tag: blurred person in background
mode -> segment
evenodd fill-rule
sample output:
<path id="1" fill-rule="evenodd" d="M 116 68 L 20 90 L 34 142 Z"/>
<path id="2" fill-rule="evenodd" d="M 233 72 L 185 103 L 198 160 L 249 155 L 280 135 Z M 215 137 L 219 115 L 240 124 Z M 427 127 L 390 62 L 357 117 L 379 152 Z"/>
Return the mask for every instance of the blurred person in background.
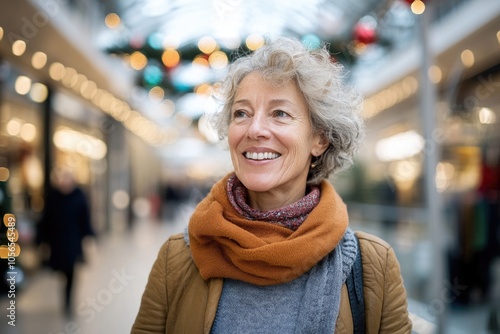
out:
<path id="1" fill-rule="evenodd" d="M 150 274 L 131 333 L 353 333 L 360 322 L 358 311 L 354 312 L 348 285 L 358 262 L 362 269 L 362 277 L 364 304 L 361 330 L 367 333 L 411 333 L 411 324 L 407 310 L 406 294 L 397 259 L 393 250 L 385 241 L 363 232 L 354 232 L 350 229 L 346 206 L 328 179 L 332 173 L 348 167 L 363 136 L 363 124 L 360 114 L 361 99 L 357 92 L 343 83 L 343 68 L 333 61 L 326 47 L 310 50 L 294 39 L 279 38 L 255 52 L 234 62 L 221 86 L 222 109 L 214 121 L 221 136 L 227 137 L 234 170 L 214 185 L 209 193 L 195 209 L 185 233 L 172 236 L 162 247 Z"/>
<path id="2" fill-rule="evenodd" d="M 46 245 L 49 253 L 47 265 L 54 270 L 62 273 L 65 279 L 63 290 L 64 311 L 67 316 L 72 315 L 72 299 L 74 282 L 75 267 L 78 262 L 83 262 L 83 248 L 82 244 L 85 237 L 95 235 L 91 223 L 88 201 L 83 191 L 79 188 L 71 170 L 66 168 L 58 169 L 54 168 L 51 175 L 52 185 L 45 206 L 44 212 L 38 226 L 37 243 Z"/>

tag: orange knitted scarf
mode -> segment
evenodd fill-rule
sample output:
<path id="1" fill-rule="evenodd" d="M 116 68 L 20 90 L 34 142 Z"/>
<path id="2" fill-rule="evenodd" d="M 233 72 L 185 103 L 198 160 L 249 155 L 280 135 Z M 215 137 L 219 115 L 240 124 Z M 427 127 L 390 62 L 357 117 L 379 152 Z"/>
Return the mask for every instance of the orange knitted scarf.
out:
<path id="1" fill-rule="evenodd" d="M 188 228 L 191 252 L 195 263 L 204 279 L 216 277 L 236 279 L 258 285 L 268 285 L 288 282 L 305 273 L 336 247 L 342 238 L 348 225 L 347 208 L 330 183 L 325 180 L 320 184 L 321 196 L 319 203 L 296 231 L 277 225 L 265 222 L 248 220 L 240 215 L 229 202 L 226 191 L 228 175 L 215 185 L 205 199 L 200 202 L 190 220 Z"/>

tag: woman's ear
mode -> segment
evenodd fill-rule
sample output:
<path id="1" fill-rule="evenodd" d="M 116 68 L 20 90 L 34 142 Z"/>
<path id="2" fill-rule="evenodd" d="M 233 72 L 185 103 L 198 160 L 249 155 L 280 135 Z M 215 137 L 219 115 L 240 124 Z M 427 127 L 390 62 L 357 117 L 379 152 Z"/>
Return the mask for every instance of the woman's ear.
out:
<path id="1" fill-rule="evenodd" d="M 327 138 L 323 135 L 319 135 L 317 138 L 316 144 L 313 147 L 311 151 L 312 155 L 316 156 L 320 156 L 321 155 L 325 152 L 329 145 L 329 142 Z"/>

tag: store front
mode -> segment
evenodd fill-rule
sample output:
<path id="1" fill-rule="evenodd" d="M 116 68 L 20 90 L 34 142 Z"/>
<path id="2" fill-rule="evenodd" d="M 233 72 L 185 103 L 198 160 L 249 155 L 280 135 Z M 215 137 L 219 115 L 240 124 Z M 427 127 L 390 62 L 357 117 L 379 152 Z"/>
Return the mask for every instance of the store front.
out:
<path id="1" fill-rule="evenodd" d="M 98 112 L 73 99 L 63 91 L 51 91 L 44 83 L 40 82 L 4 60 L 1 66 L 3 75 L 1 88 L 0 111 L 0 182 L 2 186 L 0 200 L 2 214 L 11 213 L 16 216 L 16 227 L 19 234 L 18 242 L 22 247 L 22 254 L 19 258 L 19 266 L 28 272 L 37 269 L 41 260 L 36 243 L 37 226 L 44 209 L 47 187 L 50 181 L 63 169 L 72 171 L 78 185 L 89 199 L 92 224 L 97 233 L 107 229 L 107 184 L 106 180 L 107 166 L 107 147 L 105 134 L 98 125 L 103 118 Z"/>

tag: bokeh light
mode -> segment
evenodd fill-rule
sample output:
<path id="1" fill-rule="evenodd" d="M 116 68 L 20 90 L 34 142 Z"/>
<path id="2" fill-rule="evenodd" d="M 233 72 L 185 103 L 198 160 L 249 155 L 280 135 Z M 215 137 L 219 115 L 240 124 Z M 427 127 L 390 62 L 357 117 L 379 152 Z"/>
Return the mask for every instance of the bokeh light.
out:
<path id="1" fill-rule="evenodd" d="M 105 24 L 108 28 L 113 29 L 119 26 L 121 21 L 120 17 L 115 13 L 110 13 L 106 15 L 105 20 Z"/>
<path id="2" fill-rule="evenodd" d="M 180 56 L 179 52 L 175 49 L 171 48 L 167 48 L 162 54 L 161 58 L 163 63 L 166 67 L 170 68 L 174 67 L 179 64 L 180 60 Z"/>
<path id="3" fill-rule="evenodd" d="M 17 56 L 19 56 L 23 55 L 26 50 L 26 42 L 25 42 L 21 40 L 16 40 L 12 45 L 12 53 Z"/>
<path id="4" fill-rule="evenodd" d="M 247 37 L 245 41 L 246 45 L 250 51 L 251 50 L 254 51 L 262 47 L 265 43 L 264 37 L 258 34 L 252 34 Z"/>
<path id="5" fill-rule="evenodd" d="M 462 64 L 467 68 L 469 68 L 473 66 L 475 61 L 474 53 L 471 50 L 467 49 L 463 51 L 462 52 L 460 57 L 461 57 Z"/>
<path id="6" fill-rule="evenodd" d="M 146 56 L 142 53 L 138 51 L 136 51 L 132 53 L 130 57 L 130 65 L 133 69 L 138 70 L 142 70 L 147 64 L 148 60 Z"/>
<path id="7" fill-rule="evenodd" d="M 165 94 L 164 89 L 158 86 L 155 86 L 150 89 L 148 95 L 151 100 L 156 101 L 160 101 L 164 98 Z"/>
<path id="8" fill-rule="evenodd" d="M 225 68 L 228 64 L 228 58 L 226 54 L 224 52 L 220 51 L 214 51 L 209 57 L 208 61 L 211 67 L 215 69 L 221 69 Z"/>
<path id="9" fill-rule="evenodd" d="M 40 69 L 44 67 L 46 65 L 47 61 L 47 55 L 43 52 L 38 51 L 33 54 L 31 61 L 32 66 L 36 69 Z"/>
<path id="10" fill-rule="evenodd" d="M 45 101 L 48 95 L 48 90 L 47 86 L 41 83 L 34 83 L 31 88 L 29 94 L 30 94 L 30 98 L 35 102 L 41 103 L 41 102 Z"/>
<path id="11" fill-rule="evenodd" d="M 65 75 L 65 66 L 62 64 L 58 62 L 55 62 L 50 65 L 49 72 L 50 77 L 54 80 L 57 81 L 61 80 Z"/>
<path id="12" fill-rule="evenodd" d="M 15 90 L 18 94 L 23 95 L 27 95 L 31 88 L 31 79 L 25 76 L 20 76 L 16 79 L 15 84 Z"/>
<path id="13" fill-rule="evenodd" d="M 304 35 L 301 40 L 302 44 L 308 48 L 310 50 L 318 49 L 321 45 L 321 39 L 317 36 L 313 34 L 306 34 L 308 35 Z"/>
<path id="14" fill-rule="evenodd" d="M 20 120 L 16 118 L 10 119 L 6 126 L 7 133 L 11 136 L 17 136 L 20 134 L 21 128 L 21 124 L 22 124 Z"/>
<path id="15" fill-rule="evenodd" d="M 420 0 L 416 0 L 412 2 L 411 6 L 411 10 L 414 14 L 419 15 L 423 13 L 424 13 L 426 7 L 425 6 L 424 2 Z"/>
<path id="16" fill-rule="evenodd" d="M 208 54 L 209 54 L 215 51 L 217 47 L 217 43 L 213 37 L 207 36 L 201 37 L 198 43 L 198 47 L 203 53 Z"/>
<path id="17" fill-rule="evenodd" d="M 442 72 L 439 66 L 433 65 L 428 70 L 428 76 L 432 83 L 436 84 L 440 82 L 441 82 L 442 76 Z"/>
<path id="18" fill-rule="evenodd" d="M 10 176 L 10 172 L 8 168 L 4 167 L 0 167 L 0 182 L 4 182 L 8 180 Z"/>

